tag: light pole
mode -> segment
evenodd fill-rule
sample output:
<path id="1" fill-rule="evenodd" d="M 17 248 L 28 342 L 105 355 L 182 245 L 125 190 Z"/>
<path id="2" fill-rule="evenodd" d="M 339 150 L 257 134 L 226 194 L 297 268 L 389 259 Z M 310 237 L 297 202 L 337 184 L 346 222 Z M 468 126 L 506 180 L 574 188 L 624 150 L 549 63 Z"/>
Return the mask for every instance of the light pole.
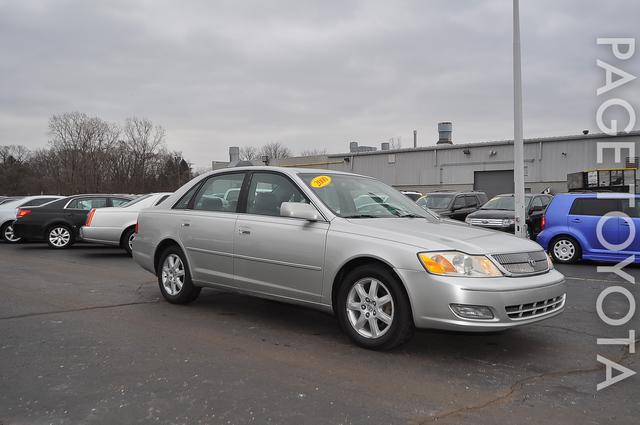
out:
<path id="1" fill-rule="evenodd" d="M 523 129 L 522 94 L 521 60 L 520 37 L 519 12 L 519 0 L 513 0 L 513 71 L 514 93 L 514 191 L 515 213 L 515 235 L 519 237 L 526 237 L 525 195 L 524 192 L 524 162 Z"/>

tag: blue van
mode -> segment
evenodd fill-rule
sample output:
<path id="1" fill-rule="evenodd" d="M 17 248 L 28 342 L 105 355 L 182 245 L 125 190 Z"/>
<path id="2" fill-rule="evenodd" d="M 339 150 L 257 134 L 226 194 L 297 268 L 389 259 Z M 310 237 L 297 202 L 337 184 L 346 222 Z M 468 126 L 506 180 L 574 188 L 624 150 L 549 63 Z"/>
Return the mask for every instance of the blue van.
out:
<path id="1" fill-rule="evenodd" d="M 640 229 L 640 195 L 635 195 L 634 207 L 629 205 L 634 198 L 629 199 L 629 195 L 617 193 L 569 193 L 556 195 L 547 209 L 544 218 L 543 231 L 537 236 L 537 241 L 558 263 L 572 263 L 582 259 L 611 262 L 617 262 L 627 259 L 630 255 L 635 255 L 634 263 L 640 263 L 640 240 L 637 236 Z M 623 213 L 629 216 L 616 216 L 602 217 L 611 212 Z M 599 232 L 602 237 L 598 237 Z"/>

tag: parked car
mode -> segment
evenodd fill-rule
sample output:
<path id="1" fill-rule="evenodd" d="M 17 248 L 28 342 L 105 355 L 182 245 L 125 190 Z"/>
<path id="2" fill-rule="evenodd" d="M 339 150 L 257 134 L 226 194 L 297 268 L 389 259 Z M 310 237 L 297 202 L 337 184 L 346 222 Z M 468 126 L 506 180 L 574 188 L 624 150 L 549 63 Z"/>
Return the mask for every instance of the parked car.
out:
<path id="1" fill-rule="evenodd" d="M 24 239 L 38 241 L 45 240 L 51 248 L 57 249 L 68 248 L 79 238 L 79 228 L 86 223 L 87 215 L 91 209 L 123 205 L 132 200 L 133 196 L 123 195 L 115 195 L 96 194 L 92 195 L 79 195 L 68 197 L 49 203 L 38 208 L 19 208 L 16 220 L 13 225 L 14 235 Z"/>
<path id="2" fill-rule="evenodd" d="M 513 194 L 502 194 L 491 199 L 476 212 L 468 215 L 465 221 L 469 224 L 476 226 L 490 228 L 511 233 L 515 232 L 515 202 Z M 546 194 L 525 194 L 525 207 L 527 230 L 527 237 L 534 239 L 541 230 L 543 226 L 544 211 L 552 200 L 553 196 Z"/>
<path id="3" fill-rule="evenodd" d="M 355 343 L 370 349 L 389 349 L 409 339 L 415 327 L 484 331 L 497 331 L 531 323 L 557 315 L 563 310 L 565 301 L 564 276 L 554 269 L 548 256 L 535 242 L 441 218 L 423 209 L 394 189 L 372 178 L 335 171 L 254 166 L 219 170 L 199 176 L 181 188 L 160 205 L 142 210 L 138 215 L 137 234 L 133 242 L 133 258 L 142 267 L 157 276 L 160 292 L 169 303 L 185 304 L 197 299 L 202 287 L 210 287 L 298 304 L 334 313 L 345 332 Z M 209 194 L 218 193 L 229 187 L 241 187 L 237 205 L 233 208 L 219 201 L 203 201 Z M 377 209 L 367 202 L 358 207 L 355 201 L 364 194 L 376 194 L 370 199 L 378 204 Z"/>
<path id="4" fill-rule="evenodd" d="M 4 198 L 0 199 L 0 205 L 7 204 L 5 203 L 11 202 L 22 198 L 20 197 L 2 197 Z"/>
<path id="5" fill-rule="evenodd" d="M 19 208 L 34 208 L 55 200 L 63 198 L 61 196 L 49 195 L 43 195 L 39 196 L 32 196 L 22 197 L 17 199 L 7 198 L 7 202 L 0 204 L 0 240 L 9 243 L 16 243 L 21 241 L 22 239 L 14 234 L 13 225 Z"/>
<path id="6" fill-rule="evenodd" d="M 582 259 L 611 262 L 619 262 L 633 256 L 636 263 L 640 263 L 640 240 L 637 236 L 640 228 L 640 195 L 635 195 L 634 205 L 630 207 L 628 199 L 611 199 L 611 196 L 620 196 L 620 194 L 570 193 L 556 195 L 545 213 L 544 228 L 537 238 L 538 243 L 551 254 L 554 260 L 560 263 L 572 263 Z M 615 216 L 603 220 L 603 216 L 612 212 L 622 212 L 629 217 Z M 601 239 L 597 237 L 601 225 Z"/>
<path id="7" fill-rule="evenodd" d="M 413 191 L 401 191 L 402 195 L 403 194 L 415 202 L 416 201 L 423 196 L 422 193 Z"/>
<path id="8" fill-rule="evenodd" d="M 96 209 L 92 209 L 87 216 L 86 224 L 80 228 L 80 237 L 83 241 L 109 245 L 120 246 L 131 255 L 131 245 L 135 235 L 135 227 L 139 211 L 145 208 L 157 205 L 166 199 L 171 193 L 154 193 L 139 197 L 119 207 L 109 207 Z"/>
<path id="9" fill-rule="evenodd" d="M 487 202 L 487 195 L 483 192 L 436 192 L 429 193 L 417 200 L 417 204 L 424 208 L 427 208 L 443 217 L 464 221 L 468 215 L 478 210 L 483 204 Z"/>

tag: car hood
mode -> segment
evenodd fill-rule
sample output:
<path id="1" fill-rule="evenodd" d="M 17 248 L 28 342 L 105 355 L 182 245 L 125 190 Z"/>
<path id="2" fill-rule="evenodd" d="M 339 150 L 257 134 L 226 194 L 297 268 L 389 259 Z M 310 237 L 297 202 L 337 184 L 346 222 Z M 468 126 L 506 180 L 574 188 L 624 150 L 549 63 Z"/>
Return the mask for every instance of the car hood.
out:
<path id="1" fill-rule="evenodd" d="M 412 218 L 378 218 L 376 219 L 337 219 L 332 222 L 332 230 L 352 233 L 368 237 L 372 237 L 415 246 L 420 249 L 432 251 L 445 250 L 458 250 L 470 254 L 492 254 L 517 252 L 538 251 L 542 249 L 538 244 L 527 239 L 518 238 L 507 233 L 471 226 L 459 221 L 444 219 L 433 222 L 426 219 Z"/>
<path id="2" fill-rule="evenodd" d="M 515 216 L 515 212 L 510 210 L 494 210 L 488 209 L 484 210 L 480 209 L 472 213 L 467 216 L 469 218 L 476 218 L 480 219 L 484 218 L 491 219 L 489 218 L 509 219 L 513 219 Z"/>

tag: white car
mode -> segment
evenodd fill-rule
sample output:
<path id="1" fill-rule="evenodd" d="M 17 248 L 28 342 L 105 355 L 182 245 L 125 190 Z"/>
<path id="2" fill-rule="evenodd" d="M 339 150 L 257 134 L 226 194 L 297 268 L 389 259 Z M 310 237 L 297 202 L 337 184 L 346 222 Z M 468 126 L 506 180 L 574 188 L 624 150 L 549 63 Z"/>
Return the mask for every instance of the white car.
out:
<path id="1" fill-rule="evenodd" d="M 131 255 L 131 250 L 132 242 L 135 236 L 135 229 L 139 211 L 145 208 L 157 205 L 166 199 L 171 193 L 154 193 L 139 197 L 120 207 L 112 207 L 96 209 L 91 210 L 87 217 L 87 222 L 80 230 L 80 236 L 83 241 L 108 245 L 120 246 Z"/>
<path id="2" fill-rule="evenodd" d="M 13 226 L 12 226 L 19 208 L 37 207 L 61 198 L 61 196 L 49 195 L 39 195 L 37 196 L 28 196 L 6 202 L 0 205 L 0 240 L 5 242 L 12 243 L 20 242 L 21 238 L 14 235 Z"/>

